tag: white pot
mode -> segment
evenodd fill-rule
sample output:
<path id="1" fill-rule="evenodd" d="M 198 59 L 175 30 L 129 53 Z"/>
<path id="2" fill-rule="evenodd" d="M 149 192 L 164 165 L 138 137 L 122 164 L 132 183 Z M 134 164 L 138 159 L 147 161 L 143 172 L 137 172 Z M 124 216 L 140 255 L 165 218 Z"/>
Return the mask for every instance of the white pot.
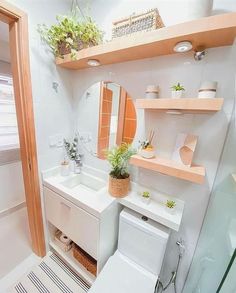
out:
<path id="1" fill-rule="evenodd" d="M 173 99 L 177 99 L 182 98 L 183 92 L 183 90 L 176 91 L 172 90 L 172 97 Z"/>
<path id="2" fill-rule="evenodd" d="M 157 99 L 158 97 L 158 92 L 146 92 L 146 98 L 149 99 Z"/>
<path id="3" fill-rule="evenodd" d="M 177 207 L 172 208 L 168 208 L 166 205 L 165 208 L 166 212 L 167 212 L 172 215 L 175 214 L 176 208 Z"/>
<path id="4" fill-rule="evenodd" d="M 140 154 L 143 158 L 150 159 L 155 157 L 155 151 L 154 150 L 150 150 L 148 151 L 144 149 L 141 149 L 140 152 Z"/>
<path id="5" fill-rule="evenodd" d="M 143 203 L 148 204 L 150 203 L 151 199 L 152 198 L 148 197 L 149 198 L 141 196 L 141 199 Z"/>
<path id="6" fill-rule="evenodd" d="M 198 97 L 199 98 L 215 98 L 216 96 L 217 82 L 215 81 L 206 81 L 202 83 L 199 90 Z"/>
<path id="7" fill-rule="evenodd" d="M 69 162 L 63 162 L 61 165 L 61 176 L 68 176 L 70 173 L 70 166 Z"/>
<path id="8" fill-rule="evenodd" d="M 187 0 L 187 5 L 188 9 L 187 13 L 187 17 L 189 21 L 192 20 L 204 17 L 210 16 L 212 11 L 213 4 L 213 0 Z"/>

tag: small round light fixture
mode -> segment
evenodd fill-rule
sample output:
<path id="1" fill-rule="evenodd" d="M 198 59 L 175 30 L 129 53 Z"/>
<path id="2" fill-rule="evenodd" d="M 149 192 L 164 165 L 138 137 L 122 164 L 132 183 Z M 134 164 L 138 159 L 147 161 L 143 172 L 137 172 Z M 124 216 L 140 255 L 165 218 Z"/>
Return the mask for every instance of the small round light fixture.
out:
<path id="1" fill-rule="evenodd" d="M 100 61 L 96 59 L 89 59 L 87 62 L 88 65 L 94 67 L 99 66 L 100 65 Z"/>
<path id="2" fill-rule="evenodd" d="M 183 53 L 191 50 L 192 48 L 192 43 L 188 41 L 183 41 L 178 43 L 177 43 L 174 48 L 173 50 L 176 52 L 181 53 Z"/>

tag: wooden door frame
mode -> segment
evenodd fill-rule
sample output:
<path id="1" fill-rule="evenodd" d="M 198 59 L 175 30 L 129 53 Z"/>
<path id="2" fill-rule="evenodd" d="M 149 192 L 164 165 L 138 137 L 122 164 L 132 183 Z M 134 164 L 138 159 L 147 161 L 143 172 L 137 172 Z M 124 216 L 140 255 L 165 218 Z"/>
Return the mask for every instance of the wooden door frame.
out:
<path id="1" fill-rule="evenodd" d="M 39 256 L 44 256 L 46 251 L 45 244 L 43 221 L 42 214 L 40 190 L 37 156 L 35 134 L 33 107 L 30 69 L 28 31 L 28 21 L 27 14 L 4 0 L 0 0 L 0 20 L 8 24 L 9 26 L 9 38 L 11 61 L 17 117 L 20 143 L 20 148 L 23 174 L 28 218 L 32 244 L 32 251 Z"/>

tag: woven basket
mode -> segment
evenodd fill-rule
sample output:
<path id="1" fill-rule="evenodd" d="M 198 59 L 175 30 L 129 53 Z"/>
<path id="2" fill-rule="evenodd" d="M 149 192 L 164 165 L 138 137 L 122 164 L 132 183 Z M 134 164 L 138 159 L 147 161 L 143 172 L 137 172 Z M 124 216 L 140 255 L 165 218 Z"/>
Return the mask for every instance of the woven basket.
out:
<path id="1" fill-rule="evenodd" d="M 120 198 L 124 197 L 128 194 L 130 186 L 130 175 L 128 178 L 124 179 L 117 179 L 113 177 L 110 176 L 109 179 L 109 192 L 113 197 Z"/>
<path id="2" fill-rule="evenodd" d="M 95 276 L 97 275 L 97 261 L 94 259 L 88 254 L 78 246 L 74 243 L 73 244 L 73 255 L 76 260 L 86 268 L 89 272 Z"/>
<path id="3" fill-rule="evenodd" d="M 120 37 L 142 31 L 146 31 L 153 30 L 164 27 L 164 25 L 160 15 L 158 9 L 153 9 L 149 11 L 136 15 L 132 15 L 123 19 L 116 21 L 113 22 L 112 35 L 113 40 L 115 38 Z"/>

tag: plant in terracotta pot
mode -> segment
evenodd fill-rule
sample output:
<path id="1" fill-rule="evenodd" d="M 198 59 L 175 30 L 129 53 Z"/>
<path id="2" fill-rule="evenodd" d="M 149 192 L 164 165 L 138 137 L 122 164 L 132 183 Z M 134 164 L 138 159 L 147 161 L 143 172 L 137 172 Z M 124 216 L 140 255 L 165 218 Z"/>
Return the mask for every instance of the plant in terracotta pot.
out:
<path id="1" fill-rule="evenodd" d="M 181 98 L 183 94 L 183 93 L 185 90 L 185 89 L 179 82 L 175 85 L 174 85 L 171 87 L 172 91 L 172 98 Z"/>
<path id="2" fill-rule="evenodd" d="M 128 164 L 130 157 L 136 153 L 136 151 L 130 145 L 126 143 L 123 143 L 119 146 L 114 147 L 106 152 L 106 157 L 112 168 L 109 175 L 110 175 L 109 180 L 109 192 L 112 196 L 117 197 L 124 197 L 128 194 L 130 185 L 130 175 L 128 172 Z"/>
<path id="3" fill-rule="evenodd" d="M 71 54 L 71 58 L 76 59 L 76 52 L 86 47 L 98 45 L 102 40 L 103 34 L 96 24 L 90 17 L 84 16 L 82 21 L 80 20 L 77 12 L 79 9 L 78 7 L 74 7 L 70 15 L 66 16 L 56 16 L 57 23 L 48 28 L 45 24 L 38 25 L 38 31 L 41 35 L 41 39 L 49 46 L 55 57 L 62 57 L 67 54 Z"/>

